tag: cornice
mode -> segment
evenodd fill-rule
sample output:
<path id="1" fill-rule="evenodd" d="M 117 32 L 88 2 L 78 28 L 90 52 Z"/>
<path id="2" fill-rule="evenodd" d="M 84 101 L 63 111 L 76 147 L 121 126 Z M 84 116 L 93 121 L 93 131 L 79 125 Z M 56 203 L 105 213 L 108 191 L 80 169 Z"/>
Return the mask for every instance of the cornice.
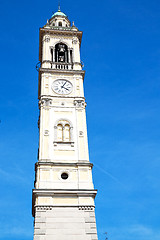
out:
<path id="1" fill-rule="evenodd" d="M 59 35 L 64 36 L 62 35 L 69 36 L 77 36 L 79 38 L 80 42 L 81 45 L 81 40 L 83 32 L 81 31 L 66 30 L 60 29 L 54 29 L 44 28 L 40 28 L 40 37 L 41 35 L 42 34 L 47 33 L 55 35 Z"/>
<path id="2" fill-rule="evenodd" d="M 46 98 L 46 99 L 50 98 L 54 99 L 55 98 L 60 98 L 63 99 L 61 98 L 67 99 L 80 100 L 85 100 L 85 97 L 75 96 L 60 96 L 62 95 L 58 96 L 56 95 L 52 95 L 46 94 L 48 95 L 41 95 L 40 98 Z"/>
<path id="3" fill-rule="evenodd" d="M 55 205 L 47 205 L 43 204 L 45 205 L 39 204 L 41 205 L 35 204 L 35 206 L 33 201 L 32 206 L 32 214 L 34 218 L 35 216 L 35 210 L 38 211 L 42 212 L 43 211 L 49 211 L 54 209 L 55 208 L 78 208 L 80 210 L 89 212 L 87 211 L 94 211 L 95 207 L 95 205 L 79 205 L 81 204 L 75 205 L 61 205 L 63 204 Z"/>
<path id="4" fill-rule="evenodd" d="M 45 165 L 54 166 L 75 166 L 73 167 L 77 166 L 75 167 L 82 166 L 87 166 L 92 168 L 93 166 L 93 164 L 89 162 L 81 162 L 73 163 L 59 162 L 46 162 L 42 161 L 44 162 L 40 161 L 42 162 L 36 162 L 35 164 L 35 168 L 37 168 L 39 166 L 43 165 L 47 166 Z"/>
<path id="5" fill-rule="evenodd" d="M 71 205 L 73 206 L 69 205 L 61 205 L 63 204 L 57 205 L 44 205 L 40 204 L 42 205 L 34 205 L 34 208 L 37 208 L 37 210 L 52 210 L 54 208 L 64 207 L 73 208 L 73 207 L 76 208 L 78 207 L 79 210 L 89 210 L 91 211 L 95 209 L 95 205 Z"/>
<path id="6" fill-rule="evenodd" d="M 39 71 L 40 75 L 42 73 L 52 73 L 61 74 L 59 73 L 63 74 L 61 73 L 70 74 L 81 74 L 83 77 L 83 79 L 85 75 L 85 71 L 83 70 L 60 70 L 56 69 L 44 68 L 40 68 Z"/>
<path id="7" fill-rule="evenodd" d="M 34 189 L 32 190 L 34 197 L 35 195 L 38 196 L 46 196 L 61 195 L 65 195 L 66 197 L 66 194 L 69 195 L 86 196 L 91 196 L 95 197 L 97 193 L 97 190 L 93 189 L 64 189 L 66 190 L 62 189 Z"/>

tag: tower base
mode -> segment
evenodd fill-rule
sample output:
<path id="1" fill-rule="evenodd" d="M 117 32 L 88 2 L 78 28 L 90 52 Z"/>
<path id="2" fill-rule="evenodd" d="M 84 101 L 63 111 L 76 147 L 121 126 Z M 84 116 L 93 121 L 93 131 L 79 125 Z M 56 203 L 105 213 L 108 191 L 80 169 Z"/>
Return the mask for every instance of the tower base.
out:
<path id="1" fill-rule="evenodd" d="M 97 240 L 97 234 L 95 216 L 95 210 L 93 206 L 77 206 L 73 207 L 69 206 L 63 206 L 59 207 L 51 206 L 35 206 L 35 211 L 34 234 L 34 240 L 64 240 L 62 239 L 69 240 Z"/>

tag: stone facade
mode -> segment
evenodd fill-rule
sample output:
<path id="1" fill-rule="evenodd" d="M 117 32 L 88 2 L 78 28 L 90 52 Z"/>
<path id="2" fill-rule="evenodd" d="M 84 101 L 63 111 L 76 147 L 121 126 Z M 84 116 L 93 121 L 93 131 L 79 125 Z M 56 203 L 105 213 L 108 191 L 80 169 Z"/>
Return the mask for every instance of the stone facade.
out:
<path id="1" fill-rule="evenodd" d="M 84 94 L 83 84 L 85 72 L 82 69 L 82 65 L 80 59 L 80 48 L 82 33 L 73 25 L 72 27 L 66 15 L 59 10 L 52 17 L 43 28 L 40 28 L 39 59 L 40 63 L 39 74 L 39 89 L 38 93 L 40 114 L 38 123 L 39 131 L 39 142 L 38 161 L 35 165 L 35 182 L 33 192 L 33 204 L 32 211 L 35 219 L 34 224 L 34 240 L 58 240 L 65 236 L 65 239 L 88 240 L 97 240 L 97 235 L 94 212 L 95 208 L 94 200 L 97 192 L 94 188 L 92 178 L 92 165 L 89 160 L 86 120 L 86 106 Z"/>
<path id="2" fill-rule="evenodd" d="M 67 240 L 97 240 L 97 235 L 95 219 L 95 215 L 94 208 L 86 207 L 53 207 L 47 206 L 49 207 L 37 207 L 36 209 L 35 220 L 35 236 L 34 240 L 61 240 L 65 238 Z"/>

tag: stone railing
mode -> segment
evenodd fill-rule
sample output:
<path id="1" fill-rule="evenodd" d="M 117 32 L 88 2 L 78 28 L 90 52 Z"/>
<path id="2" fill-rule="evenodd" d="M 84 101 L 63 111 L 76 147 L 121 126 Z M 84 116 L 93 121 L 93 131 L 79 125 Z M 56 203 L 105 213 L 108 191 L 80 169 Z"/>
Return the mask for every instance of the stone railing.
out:
<path id="1" fill-rule="evenodd" d="M 69 63 L 63 63 L 55 62 L 51 62 L 51 67 L 52 69 L 65 70 L 72 70 L 73 68 L 73 64 Z"/>

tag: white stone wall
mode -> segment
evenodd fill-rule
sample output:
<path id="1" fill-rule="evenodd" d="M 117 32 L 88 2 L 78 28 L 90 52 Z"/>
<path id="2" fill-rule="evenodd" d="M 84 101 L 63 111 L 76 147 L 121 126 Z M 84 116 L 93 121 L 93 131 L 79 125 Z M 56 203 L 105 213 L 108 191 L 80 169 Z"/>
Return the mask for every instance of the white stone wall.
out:
<path id="1" fill-rule="evenodd" d="M 37 167 L 36 171 L 37 173 L 37 177 L 35 183 L 35 188 L 40 189 L 94 189 L 93 185 L 92 176 L 92 170 L 91 166 L 69 166 L 62 165 L 58 166 L 54 166 L 42 164 Z M 64 180 L 60 177 L 63 172 L 67 172 L 69 176 L 68 179 Z"/>
<path id="2" fill-rule="evenodd" d="M 36 213 L 34 227 L 34 240 L 63 240 L 61 239 L 70 240 L 97 240 L 97 234 L 94 208 L 86 207 L 56 207 L 58 208 L 52 207 L 37 207 L 36 209 Z"/>

